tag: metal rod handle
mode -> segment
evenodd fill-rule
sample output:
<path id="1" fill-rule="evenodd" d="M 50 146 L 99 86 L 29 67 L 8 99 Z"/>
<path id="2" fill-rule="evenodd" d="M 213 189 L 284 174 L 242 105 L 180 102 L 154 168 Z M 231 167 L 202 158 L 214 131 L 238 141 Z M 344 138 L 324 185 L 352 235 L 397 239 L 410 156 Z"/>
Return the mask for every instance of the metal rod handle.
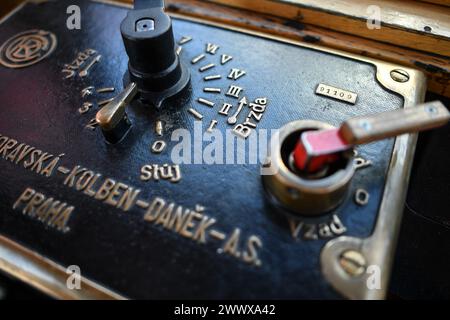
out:
<path id="1" fill-rule="evenodd" d="M 443 125 L 450 120 L 450 113 L 442 103 L 437 101 L 422 104 L 415 107 L 396 110 L 368 116 L 363 116 L 350 119 L 344 122 L 341 127 L 339 132 L 341 136 L 346 142 L 354 145 L 363 144 L 407 133 L 412 133 L 430 129 Z"/>

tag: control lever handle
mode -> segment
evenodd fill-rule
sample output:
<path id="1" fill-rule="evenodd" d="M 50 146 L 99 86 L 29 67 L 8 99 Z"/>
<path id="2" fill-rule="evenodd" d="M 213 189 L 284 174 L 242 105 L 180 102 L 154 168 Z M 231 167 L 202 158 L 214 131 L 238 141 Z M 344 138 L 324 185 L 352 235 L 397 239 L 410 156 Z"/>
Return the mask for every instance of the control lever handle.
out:
<path id="1" fill-rule="evenodd" d="M 385 112 L 373 115 L 356 117 L 345 121 L 339 128 L 317 131 L 307 131 L 302 134 L 294 150 L 294 159 L 296 167 L 300 170 L 310 173 L 318 171 L 327 165 L 338 160 L 341 152 L 351 149 L 354 145 L 364 144 L 396 136 L 407 133 L 413 133 L 438 127 L 447 123 L 450 119 L 450 113 L 442 103 L 438 101 L 434 101 L 411 108 L 400 109 L 393 111 Z"/>
<path id="2" fill-rule="evenodd" d="M 388 112 L 381 113 L 374 115 L 357 117 L 347 120 L 342 124 L 339 132 L 343 139 L 348 143 L 354 145 L 363 144 L 396 136 L 407 133 L 417 132 L 434 128 L 441 126 L 447 123 L 450 118 L 450 114 L 444 105 L 438 101 L 434 101 L 411 108 L 400 109 Z"/>
<path id="3" fill-rule="evenodd" d="M 130 128 L 131 124 L 126 113 L 126 107 L 134 98 L 138 92 L 136 83 L 132 82 L 117 96 L 110 102 L 101 109 L 100 109 L 96 115 L 96 120 L 100 127 L 107 141 L 114 144 L 118 142 L 123 138 Z"/>
<path id="4" fill-rule="evenodd" d="M 176 51 L 177 47 L 174 37 L 171 17 L 164 10 L 164 0 L 134 0 L 134 10 L 130 10 L 121 24 L 120 29 L 125 49 L 129 59 L 128 70 L 124 78 L 126 82 L 135 82 L 140 93 L 140 100 L 159 109 L 166 100 L 179 94 L 188 86 L 190 78 L 190 71 L 186 64 L 181 60 Z"/>

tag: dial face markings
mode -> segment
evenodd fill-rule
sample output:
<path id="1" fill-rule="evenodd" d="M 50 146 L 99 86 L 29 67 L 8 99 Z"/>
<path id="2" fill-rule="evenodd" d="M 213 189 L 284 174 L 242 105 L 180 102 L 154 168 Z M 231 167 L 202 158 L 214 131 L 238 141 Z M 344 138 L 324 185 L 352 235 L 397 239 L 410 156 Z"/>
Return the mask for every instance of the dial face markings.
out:
<path id="1" fill-rule="evenodd" d="M 246 106 L 250 107 L 252 103 L 247 97 L 243 97 L 245 90 L 242 86 L 235 84 L 242 78 L 247 75 L 247 72 L 241 68 L 236 68 L 230 64 L 235 60 L 233 56 L 223 52 L 217 53 L 223 50 L 220 45 L 212 43 L 204 43 L 204 51 L 193 57 L 190 61 L 192 65 L 202 64 L 198 66 L 198 72 L 202 73 L 226 65 L 228 67 L 221 68 L 218 72 L 207 74 L 202 77 L 203 81 L 208 82 L 218 81 L 224 79 L 233 83 L 226 86 L 204 86 L 202 89 L 205 94 L 221 96 L 222 101 L 201 97 L 196 98 L 197 102 L 212 109 L 215 105 L 220 103 L 220 109 L 216 111 L 219 115 L 226 117 L 226 124 L 234 126 L 245 126 L 253 129 L 256 127 L 253 122 L 249 122 L 250 116 L 244 122 L 239 120 Z M 77 72 L 80 77 L 86 77 L 91 71 L 95 65 L 99 63 L 103 57 L 94 50 L 90 50 L 91 57 Z M 99 94 L 107 94 L 115 91 L 115 87 L 106 87 L 97 89 L 93 85 L 83 89 L 81 93 L 82 98 L 95 97 Z M 95 107 L 101 107 L 112 101 L 114 98 L 109 98 L 98 101 L 85 101 L 78 111 L 81 115 L 89 113 Z M 179 55 L 185 50 L 183 46 L 193 41 L 192 36 L 182 36 L 177 43 L 176 53 Z M 203 114 L 193 108 L 189 108 L 188 111 L 195 119 L 200 120 L 204 118 Z M 86 127 L 93 130 L 99 125 L 94 117 L 87 123 Z M 207 119 L 211 122 L 206 131 L 210 132 L 217 126 L 219 121 L 214 119 Z M 156 136 L 162 136 L 161 124 L 157 121 L 155 126 Z M 258 113 L 258 117 L 254 118 L 259 122 L 260 116 Z M 229 100 L 236 99 L 234 103 L 229 101 Z"/>
<path id="2" fill-rule="evenodd" d="M 221 57 L 221 64 L 224 65 L 232 60 L 233 58 L 232 56 L 224 54 L 222 54 Z"/>
<path id="3" fill-rule="evenodd" d="M 188 110 L 196 119 L 201 120 L 203 119 L 203 115 L 199 112 L 196 110 L 192 108 L 191 108 Z"/>
<path id="4" fill-rule="evenodd" d="M 228 103 L 223 103 L 222 107 L 220 111 L 218 113 L 225 116 L 228 116 L 230 109 L 234 108 L 233 107 L 233 105 Z"/>
<path id="5" fill-rule="evenodd" d="M 189 36 L 183 36 L 178 42 L 178 46 L 176 50 L 176 53 L 178 56 L 181 55 L 183 49 L 183 45 L 188 43 L 193 40 L 193 37 Z"/>
<path id="6" fill-rule="evenodd" d="M 82 89 L 81 93 L 81 97 L 84 98 L 87 96 L 89 96 L 93 95 L 95 88 L 92 86 L 88 86 L 90 87 L 87 87 L 83 89 Z"/>
<path id="7" fill-rule="evenodd" d="M 113 87 L 108 87 L 104 88 L 101 88 L 96 90 L 97 93 L 111 93 L 115 91 L 115 88 Z"/>
<path id="8" fill-rule="evenodd" d="M 228 121 L 227 119 L 228 124 L 232 125 L 237 123 L 237 119 L 243 108 L 245 106 L 248 104 L 247 100 L 244 96 L 239 102 L 238 108 L 234 114 L 230 117 L 229 116 Z"/>
<path id="9" fill-rule="evenodd" d="M 211 85 L 206 85 L 200 90 L 211 97 L 194 97 L 197 103 L 212 109 L 217 105 L 220 106 L 215 112 L 225 119 L 225 124 L 232 126 L 233 131 L 238 126 L 245 126 L 254 129 L 255 127 L 254 123 L 249 121 L 250 117 L 244 118 L 244 109 L 249 109 L 248 114 L 253 107 L 251 102 L 254 100 L 248 100 L 248 94 L 243 86 L 239 85 L 239 81 L 247 75 L 247 72 L 238 66 L 234 66 L 235 58 L 224 50 L 220 45 L 210 42 L 204 44 L 204 51 L 193 55 L 189 57 L 191 65 L 198 65 L 195 69 L 200 73 L 205 73 L 201 78 L 205 83 L 209 81 Z M 99 88 L 92 86 L 88 86 L 81 91 L 81 97 L 86 100 L 81 107 L 77 109 L 78 113 L 82 115 L 90 113 L 92 109 L 106 105 L 114 99 L 107 96 L 102 99 L 98 96 L 102 94 L 109 94 L 115 91 L 115 87 L 107 87 Z M 94 68 L 102 59 L 102 55 L 95 50 L 90 49 L 83 61 L 84 62 L 76 72 L 77 75 L 83 78 L 88 76 Z M 188 35 L 180 37 L 177 43 L 176 53 L 179 55 L 189 48 L 194 39 Z M 192 107 L 186 111 L 197 120 L 203 120 L 204 115 Z M 156 136 L 162 137 L 163 133 L 161 121 L 155 121 L 155 129 Z M 220 119 L 207 119 L 211 122 L 206 130 L 210 133 L 219 123 Z M 85 127 L 94 130 L 98 125 L 95 118 L 91 118 Z M 228 84 L 219 83 L 220 80 L 228 82 Z M 255 121 L 259 121 L 260 115 L 257 116 Z M 208 74 L 207 71 L 216 70 Z"/>
<path id="10" fill-rule="evenodd" d="M 163 121 L 159 120 L 156 123 L 155 127 L 155 131 L 158 136 L 163 136 L 164 132 L 164 125 Z"/>
<path id="11" fill-rule="evenodd" d="M 190 36 L 183 36 L 179 42 L 178 43 L 179 45 L 183 45 L 193 40 L 194 39 Z"/>
<path id="12" fill-rule="evenodd" d="M 219 88 L 215 88 L 207 87 L 203 89 L 204 92 L 209 93 L 219 93 L 219 94 L 221 93 L 221 89 Z"/>
<path id="13" fill-rule="evenodd" d="M 212 55 L 215 55 L 217 51 L 218 51 L 220 47 L 218 45 L 211 43 L 207 43 L 206 46 L 206 52 Z"/>
<path id="14" fill-rule="evenodd" d="M 110 98 L 110 99 L 103 100 L 99 102 L 98 101 L 98 106 L 101 107 L 102 107 L 110 102 L 114 100 L 114 98 Z"/>
<path id="15" fill-rule="evenodd" d="M 230 86 L 226 94 L 227 96 L 231 97 L 236 98 L 238 99 L 240 95 L 243 90 L 243 88 L 234 85 L 230 85 Z"/>
<path id="16" fill-rule="evenodd" d="M 204 72 L 213 68 L 216 66 L 214 63 L 209 63 L 211 64 L 208 64 L 204 66 L 199 69 L 200 72 Z"/>
<path id="17" fill-rule="evenodd" d="M 94 106 L 93 103 L 89 102 L 84 102 L 82 106 L 82 107 L 79 108 L 78 111 L 80 114 L 84 114 L 86 113 Z"/>
<path id="18" fill-rule="evenodd" d="M 232 68 L 228 76 L 228 79 L 237 80 L 242 77 L 246 75 L 246 71 L 240 69 L 234 68 Z"/>
<path id="19" fill-rule="evenodd" d="M 204 77 L 205 82 L 206 81 L 210 81 L 219 80 L 223 77 L 219 74 L 217 75 L 212 75 Z"/>
<path id="20" fill-rule="evenodd" d="M 194 64 L 196 64 L 205 58 L 206 56 L 205 54 L 201 54 L 192 59 L 191 63 Z"/>
<path id="21" fill-rule="evenodd" d="M 241 68 L 231 66 L 226 70 L 222 70 L 219 72 L 204 76 L 203 79 L 206 82 L 211 82 L 223 79 L 233 82 L 226 87 L 210 86 L 203 87 L 203 92 L 206 93 L 220 95 L 224 101 L 220 101 L 221 106 L 217 113 L 222 116 L 226 117 L 225 123 L 233 127 L 233 133 L 237 126 L 242 126 L 249 127 L 247 131 L 251 132 L 255 127 L 253 123 L 249 123 L 248 119 L 242 119 L 243 124 L 241 124 L 239 119 L 243 114 L 244 107 L 250 106 L 248 98 L 243 96 L 245 89 L 241 86 L 234 84 L 247 75 L 247 72 Z M 230 64 L 234 60 L 233 56 L 226 53 L 216 54 L 222 49 L 219 45 L 212 43 L 205 43 L 205 52 L 193 57 L 191 63 L 195 65 L 202 61 L 203 65 L 199 67 L 198 72 L 202 73 L 215 68 L 219 69 L 218 67 Z M 213 108 L 219 101 L 215 101 L 199 97 L 195 100 L 200 104 Z M 203 119 L 203 115 L 199 115 L 197 111 L 191 108 L 189 111 L 194 117 L 199 120 Z M 218 120 L 213 119 L 206 131 L 211 132 L 218 123 Z M 237 99 L 238 102 L 232 103 L 229 99 Z M 213 59 L 217 62 L 210 61 Z M 243 137 L 242 133 L 239 137 Z"/>
<path id="22" fill-rule="evenodd" d="M 212 120 L 207 130 L 207 132 L 211 133 L 214 129 L 215 127 L 218 123 L 218 121 L 214 119 L 215 120 Z"/>
<path id="23" fill-rule="evenodd" d="M 109 94 L 115 92 L 115 87 L 103 87 L 97 88 L 94 86 L 87 86 L 81 90 L 81 98 L 85 99 L 89 98 L 95 101 L 84 101 L 81 107 L 77 110 L 80 115 L 85 115 L 96 106 L 100 108 L 111 102 L 115 98 L 113 97 L 96 101 L 96 98 L 99 99 L 99 95 Z M 89 129 L 95 130 L 98 125 L 96 118 L 93 118 L 84 126 Z"/>
<path id="24" fill-rule="evenodd" d="M 166 145 L 165 141 L 161 140 L 158 140 L 154 142 L 151 147 L 152 152 L 158 154 L 165 150 L 166 146 Z"/>
<path id="25" fill-rule="evenodd" d="M 97 55 L 87 66 L 80 71 L 78 75 L 82 78 L 88 76 L 90 69 L 101 60 L 102 56 L 103 55 Z"/>
<path id="26" fill-rule="evenodd" d="M 221 70 L 202 77 L 204 82 L 212 82 L 224 79 L 230 82 L 225 88 L 223 85 L 212 85 L 203 87 L 203 92 L 209 94 L 220 95 L 222 101 L 218 100 L 211 100 L 201 97 L 196 98 L 197 102 L 212 109 L 219 103 L 221 107 L 216 111 L 221 117 L 225 117 L 225 123 L 232 127 L 232 132 L 241 138 L 246 139 L 257 127 L 262 118 L 267 106 L 268 101 L 267 98 L 262 97 L 251 99 L 243 86 L 239 85 L 239 81 L 248 74 L 243 68 L 237 68 L 232 65 L 226 70 L 229 64 L 235 60 L 233 56 L 223 52 L 221 46 L 211 42 L 204 43 L 204 52 L 192 57 L 191 64 L 195 65 L 201 63 L 197 70 L 201 73 L 211 70 Z M 195 119 L 200 120 L 204 118 L 203 114 L 192 108 L 187 110 Z M 206 131 L 211 133 L 217 125 L 219 121 L 215 119 L 208 119 L 210 123 Z M 179 46 L 192 41 L 192 37 L 188 36 L 183 36 L 178 42 Z M 226 65 L 227 67 L 219 68 Z"/>
<path id="27" fill-rule="evenodd" d="M 212 108 L 213 106 L 214 108 L 215 103 L 209 100 L 203 98 L 199 98 L 197 101 L 202 104 Z"/>
<path id="28" fill-rule="evenodd" d="M 96 119 L 97 118 L 92 118 L 88 123 L 86 126 L 87 129 L 94 130 L 98 127 L 98 123 Z"/>

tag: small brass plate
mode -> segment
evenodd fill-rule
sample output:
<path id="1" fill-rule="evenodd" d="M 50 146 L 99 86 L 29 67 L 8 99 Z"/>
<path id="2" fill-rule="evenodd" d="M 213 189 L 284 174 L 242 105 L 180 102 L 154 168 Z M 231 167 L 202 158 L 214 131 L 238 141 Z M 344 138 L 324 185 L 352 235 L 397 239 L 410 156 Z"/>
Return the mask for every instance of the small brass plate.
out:
<path id="1" fill-rule="evenodd" d="M 357 99 L 358 94 L 345 90 L 341 89 L 331 86 L 320 83 L 317 87 L 316 92 L 316 94 L 332 98 L 338 100 L 353 104 L 355 104 Z"/>

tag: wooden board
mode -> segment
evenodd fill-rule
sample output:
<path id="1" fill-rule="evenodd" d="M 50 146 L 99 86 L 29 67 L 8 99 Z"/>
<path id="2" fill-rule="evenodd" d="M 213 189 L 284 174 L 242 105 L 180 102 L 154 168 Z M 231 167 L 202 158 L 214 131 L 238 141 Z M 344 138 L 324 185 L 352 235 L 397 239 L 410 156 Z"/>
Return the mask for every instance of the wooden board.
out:
<path id="1" fill-rule="evenodd" d="M 425 2 L 426 2 L 440 5 L 450 7 L 450 1 L 448 0 L 420 0 L 418 1 Z"/>
<path id="2" fill-rule="evenodd" d="M 392 44 L 445 56 L 450 56 L 450 9 L 426 3 L 417 2 L 391 1 L 387 0 L 376 2 L 381 12 L 381 29 L 371 29 L 367 28 L 367 21 L 373 16 L 368 8 L 375 2 L 368 0 L 270 0 L 209 0 L 213 2 L 278 16 L 299 22 L 318 26 L 332 30 Z"/>

